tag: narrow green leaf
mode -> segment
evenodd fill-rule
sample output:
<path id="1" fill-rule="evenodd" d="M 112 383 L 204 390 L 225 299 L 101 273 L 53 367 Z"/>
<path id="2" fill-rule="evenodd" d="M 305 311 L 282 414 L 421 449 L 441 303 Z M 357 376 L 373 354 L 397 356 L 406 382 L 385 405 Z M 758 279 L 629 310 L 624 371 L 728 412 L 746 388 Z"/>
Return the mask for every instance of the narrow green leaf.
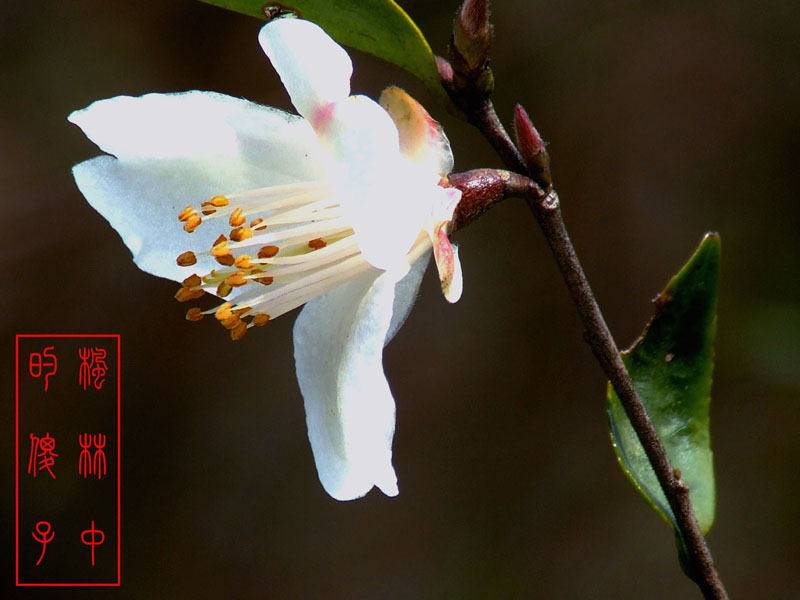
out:
<path id="1" fill-rule="evenodd" d="M 709 431 L 709 411 L 713 364 L 713 342 L 716 326 L 716 311 L 720 257 L 720 239 L 716 233 L 709 233 L 704 238 L 696 252 L 655 301 L 655 315 L 634 347 L 622 353 L 623 359 L 671 461 L 689 487 L 692 505 L 701 530 L 705 534 L 713 523 L 715 508 L 715 487 Z M 616 394 L 609 384 L 607 411 L 613 444 L 621 467 L 636 488 L 659 514 L 677 530 L 674 517 L 656 477 Z"/>
<path id="2" fill-rule="evenodd" d="M 369 53 L 401 67 L 419 78 L 435 93 L 442 93 L 434 56 L 429 45 L 418 27 L 403 10 L 392 0 L 291 0 L 279 3 L 260 0 L 201 0 L 207 3 L 266 20 L 264 7 L 274 7 L 288 10 L 323 27 L 329 35 L 342 44 Z"/>

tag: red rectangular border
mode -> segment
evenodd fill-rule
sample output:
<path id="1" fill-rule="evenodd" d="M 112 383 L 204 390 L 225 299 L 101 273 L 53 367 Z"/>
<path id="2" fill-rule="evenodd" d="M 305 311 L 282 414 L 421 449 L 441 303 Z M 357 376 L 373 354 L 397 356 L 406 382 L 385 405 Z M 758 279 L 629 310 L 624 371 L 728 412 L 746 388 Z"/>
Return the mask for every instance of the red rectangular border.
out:
<path id="1" fill-rule="evenodd" d="M 121 585 L 121 339 L 119 334 L 17 334 L 15 338 L 15 482 L 15 582 L 17 587 L 116 587 Z M 20 338 L 115 338 L 117 342 L 117 437 L 118 444 L 117 455 L 117 581 L 110 583 L 20 583 L 19 578 L 19 342 Z"/>

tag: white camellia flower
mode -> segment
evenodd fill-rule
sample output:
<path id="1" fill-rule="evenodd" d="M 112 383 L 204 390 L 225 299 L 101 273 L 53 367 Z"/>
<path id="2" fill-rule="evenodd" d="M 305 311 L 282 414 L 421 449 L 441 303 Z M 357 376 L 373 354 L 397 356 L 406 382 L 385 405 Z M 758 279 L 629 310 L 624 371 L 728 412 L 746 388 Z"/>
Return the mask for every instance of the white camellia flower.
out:
<path id="1" fill-rule="evenodd" d="M 379 104 L 364 96 L 350 96 L 351 59 L 315 23 L 286 17 L 264 25 L 258 40 L 281 78 L 300 116 L 215 93 L 197 91 L 100 100 L 68 117 L 107 154 L 74 166 L 75 182 L 91 205 L 118 231 L 142 270 L 183 283 L 176 296 L 180 301 L 194 300 L 209 291 L 225 301 L 207 310 L 191 307 L 186 318 L 195 322 L 211 314 L 238 340 L 245 332 L 306 303 L 294 326 L 296 370 L 305 405 L 309 436 L 321 482 L 328 493 L 340 501 L 360 497 L 376 486 L 389 496 L 399 493 L 391 458 L 396 409 L 382 366 L 382 351 L 410 311 L 432 247 L 446 298 L 454 303 L 461 294 L 461 275 L 457 254 L 445 232 L 461 193 L 445 183 L 454 163 L 446 136 L 420 105 L 399 88 L 386 89 Z"/>

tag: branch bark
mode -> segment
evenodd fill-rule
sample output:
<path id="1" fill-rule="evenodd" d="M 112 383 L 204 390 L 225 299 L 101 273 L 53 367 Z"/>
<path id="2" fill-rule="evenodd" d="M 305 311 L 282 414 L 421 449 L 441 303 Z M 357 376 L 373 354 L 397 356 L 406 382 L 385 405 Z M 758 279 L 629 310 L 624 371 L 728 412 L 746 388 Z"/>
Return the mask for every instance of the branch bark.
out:
<path id="1" fill-rule="evenodd" d="M 489 98 L 477 103 L 459 103 L 453 87 L 444 85 L 454 100 L 466 113 L 469 121 L 480 130 L 512 173 L 505 177 L 505 188 L 496 179 L 492 181 L 503 197 L 513 194 L 522 196 L 533 213 L 546 238 L 583 325 L 585 339 L 616 392 L 643 447 L 676 519 L 682 541 L 686 550 L 685 572 L 698 586 L 707 600 L 727 600 L 728 596 L 714 565 L 711 554 L 692 510 L 688 487 L 673 467 L 622 360 L 616 343 L 603 317 L 570 239 L 561 213 L 559 199 L 552 185 L 544 189 L 530 179 L 526 183 L 519 174 L 529 174 L 523 158 L 500 121 Z M 481 213 L 480 209 L 467 203 L 468 209 L 457 215 L 453 223 L 459 227 Z M 465 184 L 465 174 L 457 174 L 450 177 L 453 184 L 474 195 L 476 191 Z"/>

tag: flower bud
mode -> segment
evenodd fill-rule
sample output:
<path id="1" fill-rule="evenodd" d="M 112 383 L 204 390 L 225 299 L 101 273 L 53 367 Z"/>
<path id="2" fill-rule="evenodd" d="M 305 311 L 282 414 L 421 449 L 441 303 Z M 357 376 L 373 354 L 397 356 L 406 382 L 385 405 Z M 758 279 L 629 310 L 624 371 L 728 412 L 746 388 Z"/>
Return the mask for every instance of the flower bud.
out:
<path id="1" fill-rule="evenodd" d="M 452 88 L 454 74 L 450 63 L 444 58 L 437 55 L 435 58 L 438 72 L 443 86 L 447 89 Z"/>
<path id="2" fill-rule="evenodd" d="M 541 136 L 533 125 L 525 109 L 520 105 L 516 105 L 514 111 L 514 131 L 516 144 L 532 179 L 544 189 L 548 188 L 553 184 L 550 172 L 550 159 Z"/>
<path id="3" fill-rule="evenodd" d="M 453 31 L 453 44 L 455 48 L 463 58 L 470 71 L 475 71 L 486 63 L 493 35 L 493 29 L 489 22 L 489 5 L 488 0 L 466 0 L 458 11 L 455 21 Z"/>
<path id="4" fill-rule="evenodd" d="M 488 55 L 493 36 L 493 29 L 489 21 L 489 11 L 488 0 L 465 0 L 455 18 L 450 44 L 450 59 L 454 76 L 454 88 L 461 93 L 465 93 L 474 99 L 487 97 L 492 93 L 494 86 L 493 76 L 490 68 Z"/>

